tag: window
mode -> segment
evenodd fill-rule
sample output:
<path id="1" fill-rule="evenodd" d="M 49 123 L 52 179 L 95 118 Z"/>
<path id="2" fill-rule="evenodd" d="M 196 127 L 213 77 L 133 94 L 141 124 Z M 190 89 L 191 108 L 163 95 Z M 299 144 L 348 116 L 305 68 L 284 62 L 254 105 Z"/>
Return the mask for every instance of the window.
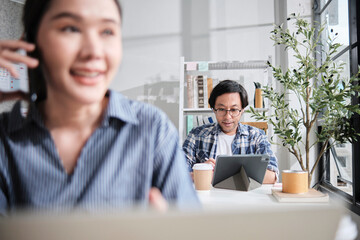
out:
<path id="1" fill-rule="evenodd" d="M 344 77 L 349 77 L 354 75 L 358 71 L 359 59 L 359 50 L 358 41 L 360 35 L 357 31 L 360 27 L 360 4 L 355 0 L 316 0 L 314 4 L 315 16 L 315 20 L 326 23 L 326 28 L 321 37 L 321 41 L 324 43 L 329 36 L 336 37 L 335 41 L 343 45 L 339 50 L 338 54 L 334 57 L 333 61 L 346 63 L 343 73 Z M 333 193 L 341 196 L 349 204 L 349 208 L 360 215 L 360 171 L 359 167 L 360 151 L 360 142 L 355 143 L 335 144 L 327 153 L 326 157 L 324 157 L 320 173 L 320 186 L 325 190 L 329 190 Z M 360 133 L 360 120 L 359 116 L 355 116 L 353 121 L 355 129 Z M 359 98 L 349 99 L 349 104 L 359 104 Z M 321 62 L 321 55 L 318 60 Z"/>

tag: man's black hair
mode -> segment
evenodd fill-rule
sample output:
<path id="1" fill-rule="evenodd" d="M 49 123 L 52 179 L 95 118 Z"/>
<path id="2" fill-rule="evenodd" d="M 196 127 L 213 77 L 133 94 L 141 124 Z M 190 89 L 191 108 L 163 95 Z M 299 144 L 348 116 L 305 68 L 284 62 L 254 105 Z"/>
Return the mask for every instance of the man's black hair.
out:
<path id="1" fill-rule="evenodd" d="M 228 93 L 239 93 L 241 101 L 242 109 L 244 109 L 248 104 L 248 95 L 244 87 L 239 84 L 238 82 L 231 80 L 223 80 L 216 85 L 212 91 L 210 95 L 209 102 L 211 108 L 214 108 L 217 97 L 223 94 Z"/>

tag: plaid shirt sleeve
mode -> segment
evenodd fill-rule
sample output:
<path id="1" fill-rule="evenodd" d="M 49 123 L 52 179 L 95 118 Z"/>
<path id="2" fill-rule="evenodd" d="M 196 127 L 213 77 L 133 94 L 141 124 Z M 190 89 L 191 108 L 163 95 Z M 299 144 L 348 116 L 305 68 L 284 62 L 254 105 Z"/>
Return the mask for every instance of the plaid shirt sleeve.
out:
<path id="1" fill-rule="evenodd" d="M 210 158 L 211 149 L 214 143 L 214 137 L 210 135 L 216 127 L 216 123 L 212 124 L 208 124 L 197 127 L 191 130 L 183 144 L 183 150 L 186 156 L 189 171 L 192 172 L 192 168 L 195 163 L 199 163 L 204 162 L 206 158 Z"/>
<path id="2" fill-rule="evenodd" d="M 275 172 L 278 180 L 279 169 L 278 171 L 278 161 L 271 148 L 271 145 L 264 131 L 257 128 L 245 125 L 240 124 L 239 126 L 241 130 L 241 134 L 239 134 L 238 138 L 234 143 L 234 147 L 238 148 L 236 151 L 243 154 L 265 154 L 269 155 L 270 159 L 267 169 Z"/>
<path id="3" fill-rule="evenodd" d="M 182 147 L 185 154 L 188 167 L 188 169 L 191 173 L 192 170 L 192 167 L 196 162 L 195 154 L 196 150 L 196 135 L 194 132 L 194 128 L 188 135 L 183 144 L 183 147 Z"/>
<path id="4" fill-rule="evenodd" d="M 238 132 L 233 142 L 232 151 L 233 149 L 233 154 L 267 154 L 271 158 L 267 169 L 275 172 L 278 180 L 279 169 L 278 168 L 277 159 L 272 150 L 271 145 L 267 138 L 267 136 L 262 130 L 246 125 L 239 124 Z M 183 144 L 183 150 L 185 153 L 189 171 L 191 172 L 194 164 L 197 163 L 204 162 L 206 158 L 214 158 L 217 156 L 210 156 L 212 147 L 216 147 L 215 138 L 214 133 L 219 130 L 216 124 L 212 124 L 210 125 L 204 125 L 191 130 Z"/>
<path id="5" fill-rule="evenodd" d="M 262 134 L 260 138 L 260 143 L 258 144 L 258 148 L 259 154 L 265 154 L 269 155 L 270 159 L 267 169 L 275 172 L 277 176 L 277 180 L 278 178 L 279 171 L 278 168 L 277 159 L 273 152 L 271 148 L 271 145 L 267 138 L 268 137 L 264 134 Z"/>

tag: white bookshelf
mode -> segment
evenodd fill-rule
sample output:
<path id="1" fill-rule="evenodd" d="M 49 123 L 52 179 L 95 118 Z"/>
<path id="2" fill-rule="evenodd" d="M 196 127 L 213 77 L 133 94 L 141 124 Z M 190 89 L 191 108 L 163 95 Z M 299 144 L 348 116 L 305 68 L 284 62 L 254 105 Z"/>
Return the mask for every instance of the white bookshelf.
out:
<path id="1" fill-rule="evenodd" d="M 263 83 L 269 86 L 272 86 L 272 78 L 271 69 L 266 62 L 271 62 L 271 56 L 267 60 L 255 61 L 247 61 L 243 62 L 237 61 L 185 61 L 185 57 L 180 57 L 180 78 L 179 111 L 179 129 L 180 143 L 182 144 L 186 136 L 186 115 L 195 114 L 211 114 L 213 111 L 209 108 L 186 108 L 185 103 L 186 87 L 187 75 L 205 75 L 213 77 L 212 72 L 220 71 L 235 72 L 240 72 L 246 70 L 257 69 L 263 69 L 265 73 L 264 76 Z M 194 70 L 187 70 L 187 64 L 196 64 L 197 66 L 202 63 L 206 62 L 208 67 L 205 71 L 202 71 L 197 68 Z M 256 108 L 256 111 L 270 111 L 270 109 L 266 108 Z M 248 90 L 247 88 L 249 85 L 243 86 Z M 237 80 L 236 78 L 231 80 Z"/>

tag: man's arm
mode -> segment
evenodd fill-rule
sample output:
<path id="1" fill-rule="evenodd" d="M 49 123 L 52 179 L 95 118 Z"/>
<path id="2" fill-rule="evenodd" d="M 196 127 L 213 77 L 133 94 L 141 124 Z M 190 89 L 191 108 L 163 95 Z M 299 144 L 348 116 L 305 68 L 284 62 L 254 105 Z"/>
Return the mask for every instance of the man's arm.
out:
<path id="1" fill-rule="evenodd" d="M 266 134 L 261 134 L 260 141 L 258 145 L 256 153 L 259 154 L 265 154 L 269 155 L 270 160 L 266 170 L 263 182 L 265 184 L 271 184 L 276 182 L 277 181 L 279 172 L 278 167 L 278 161 L 271 148 L 271 145 L 267 138 Z"/>
<path id="2" fill-rule="evenodd" d="M 192 130 L 190 132 L 185 140 L 183 144 L 182 149 L 185 154 L 187 164 L 188 168 L 188 171 L 192 173 L 192 168 L 193 166 L 196 162 L 196 148 L 195 144 L 196 140 L 195 139 L 196 137 Z M 191 176 L 193 177 L 192 174 Z"/>

